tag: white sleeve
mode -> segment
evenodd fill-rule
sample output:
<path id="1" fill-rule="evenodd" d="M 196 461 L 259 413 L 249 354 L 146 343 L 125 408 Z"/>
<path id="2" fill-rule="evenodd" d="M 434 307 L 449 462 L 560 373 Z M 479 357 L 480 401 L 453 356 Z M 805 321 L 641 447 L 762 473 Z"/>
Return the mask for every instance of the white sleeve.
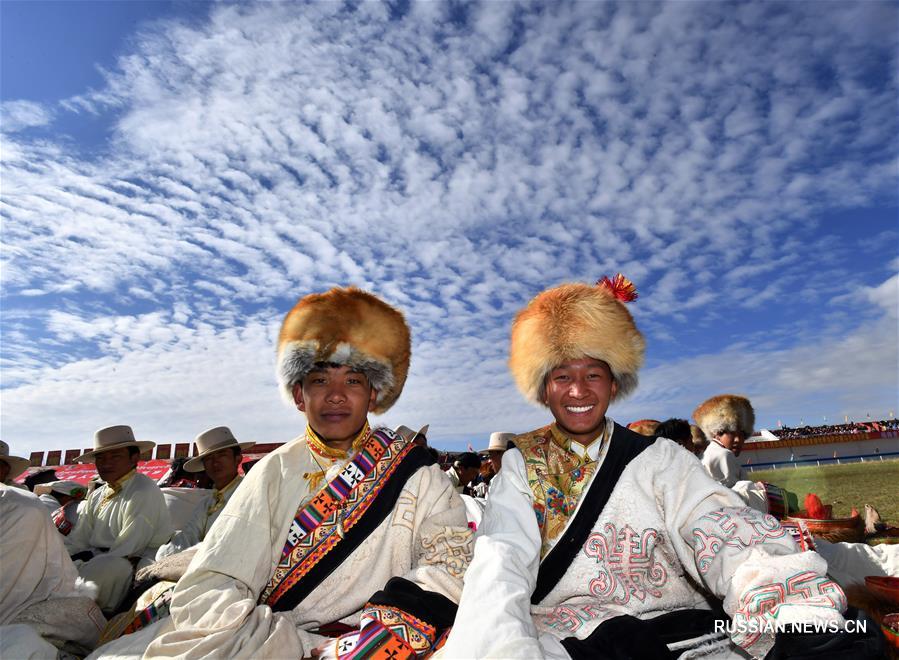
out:
<path id="1" fill-rule="evenodd" d="M 742 469 L 735 455 L 731 451 L 724 448 L 712 441 L 703 454 L 701 461 L 706 470 L 712 478 L 730 489 L 742 476 Z"/>
<path id="2" fill-rule="evenodd" d="M 194 508 L 192 513 L 184 528 L 175 532 L 169 542 L 159 547 L 155 557 L 157 561 L 169 556 L 183 551 L 201 542 L 208 515 L 207 514 L 208 509 L 213 500 L 213 496 L 210 492 L 207 497 L 203 497 Z"/>
<path id="3" fill-rule="evenodd" d="M 839 586 L 827 576 L 827 563 L 816 552 L 800 552 L 790 536 L 773 517 L 745 506 L 732 491 L 714 482 L 684 451 L 661 447 L 666 453 L 657 462 L 666 467 L 652 476 L 652 487 L 659 502 L 671 540 L 681 562 L 690 574 L 723 600 L 724 609 L 734 621 L 733 642 L 755 657 L 764 656 L 774 643 L 771 627 L 776 623 L 814 622 L 843 624 L 842 613 L 846 606 L 845 596 Z"/>
<path id="4" fill-rule="evenodd" d="M 504 453 L 502 469 L 491 485 L 491 492 L 476 538 L 473 560 L 464 578 L 464 586 L 454 627 L 442 651 L 444 657 L 461 658 L 535 658 L 543 655 L 530 610 L 530 599 L 536 584 L 541 540 L 523 458 L 519 450 L 513 449 Z"/>

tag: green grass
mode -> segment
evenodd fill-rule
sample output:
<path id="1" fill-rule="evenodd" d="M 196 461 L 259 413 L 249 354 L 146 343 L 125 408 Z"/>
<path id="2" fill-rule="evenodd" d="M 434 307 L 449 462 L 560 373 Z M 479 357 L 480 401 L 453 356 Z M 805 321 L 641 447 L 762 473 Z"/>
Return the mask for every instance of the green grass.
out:
<path id="1" fill-rule="evenodd" d="M 878 510 L 884 521 L 891 525 L 899 526 L 899 459 L 841 465 L 788 467 L 747 472 L 747 477 L 754 481 L 763 481 L 777 485 L 797 493 L 801 507 L 807 492 L 815 492 L 824 504 L 833 504 L 834 517 L 847 517 L 852 507 L 857 507 L 860 513 L 864 516 L 864 504 L 871 504 Z"/>

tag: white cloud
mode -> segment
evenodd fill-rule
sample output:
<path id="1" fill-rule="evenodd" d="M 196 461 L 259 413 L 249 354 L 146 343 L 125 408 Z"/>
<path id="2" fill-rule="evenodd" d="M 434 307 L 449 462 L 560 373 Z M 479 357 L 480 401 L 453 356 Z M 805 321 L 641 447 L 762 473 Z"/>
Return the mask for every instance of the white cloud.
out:
<path id="1" fill-rule="evenodd" d="M 28 128 L 44 126 L 50 123 L 53 119 L 53 113 L 41 104 L 24 100 L 16 100 L 14 101 L 3 101 L 0 105 L 0 130 L 4 133 L 13 133 Z"/>
<path id="2" fill-rule="evenodd" d="M 896 201 L 895 81 L 874 80 L 867 72 L 874 60 L 895 64 L 895 37 L 881 26 L 895 8 L 868 2 L 819 12 L 811 4 L 720 6 L 693 3 L 553 5 L 539 12 L 510 2 L 466 6 L 467 26 L 450 23 L 444 3 L 415 3 L 406 16 L 391 22 L 386 6 L 364 2 L 352 14 L 331 3 L 216 5 L 205 24 L 165 22 L 141 31 L 100 90 L 69 99 L 56 112 L 111 112 L 116 116 L 111 150 L 84 161 L 64 145 L 4 135 L 2 171 L 4 334 L 4 436 L 30 437 L 28 419 L 69 419 L 51 403 L 66 388 L 84 434 L 107 423 L 113 411 L 138 411 L 149 433 L 189 438 L 224 415 L 272 440 L 291 431 L 296 420 L 268 405 L 272 328 L 298 296 L 339 284 L 362 284 L 403 308 L 414 328 L 416 347 L 410 390 L 388 419 L 434 422 L 438 438 L 534 424 L 542 415 L 521 402 L 505 372 L 505 343 L 513 313 L 542 288 L 566 280 L 592 281 L 621 269 L 638 283 L 642 296 L 633 310 L 649 339 L 650 362 L 664 354 L 666 365 L 649 368 L 640 396 L 620 409 L 683 409 L 717 390 L 741 386 L 811 406 L 821 387 L 795 376 L 814 362 L 809 346 L 859 358 L 862 345 L 874 346 L 881 364 L 897 364 L 885 332 L 890 286 L 868 287 L 890 256 L 854 277 L 855 249 L 821 218 L 843 209 L 885 207 Z M 830 401 L 880 397 L 882 383 L 858 380 L 852 395 L 826 390 Z M 821 310 L 841 317 L 846 337 L 835 337 Z M 225 398 L 211 385 L 220 378 L 243 385 Z M 739 326 L 742 318 L 767 320 L 766 333 Z M 680 368 L 693 385 L 672 385 Z M 854 317 L 853 295 L 869 304 Z M 163 415 L 172 391 L 180 403 Z M 132 405 L 135 388 L 149 405 Z M 875 253 L 888 238 L 864 246 Z M 748 338 L 768 343 L 754 351 Z"/>

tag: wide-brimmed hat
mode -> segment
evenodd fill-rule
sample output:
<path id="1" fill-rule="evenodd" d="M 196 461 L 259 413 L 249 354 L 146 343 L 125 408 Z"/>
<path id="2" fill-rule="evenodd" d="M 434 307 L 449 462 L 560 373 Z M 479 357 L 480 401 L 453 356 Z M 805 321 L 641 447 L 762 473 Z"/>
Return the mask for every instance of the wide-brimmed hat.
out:
<path id="1" fill-rule="evenodd" d="M 389 409 L 399 397 L 407 377 L 411 353 L 411 334 L 402 313 L 371 294 L 354 287 L 332 289 L 324 293 L 308 295 L 301 299 L 285 317 L 279 335 L 277 357 L 277 376 L 286 400 L 293 402 L 293 388 L 319 363 L 343 365 L 365 374 L 377 394 L 373 412 L 382 413 Z"/>
<path id="2" fill-rule="evenodd" d="M 709 440 L 716 438 L 720 433 L 728 431 L 733 432 L 740 431 L 745 438 L 749 438 L 753 434 L 755 417 L 751 402 L 746 398 L 738 395 L 724 394 L 710 398 L 698 406 L 693 413 L 693 418 Z"/>
<path id="3" fill-rule="evenodd" d="M 631 282 L 619 274 L 612 279 L 604 278 L 593 286 L 581 283 L 564 284 L 539 293 L 516 317 L 512 325 L 509 366 L 519 390 L 532 402 L 544 405 L 543 396 L 545 378 L 553 369 L 570 360 L 589 358 L 603 361 L 608 365 L 617 384 L 616 398 L 624 397 L 636 388 L 638 372 L 643 363 L 645 342 L 624 302 L 636 299 L 637 295 Z"/>
<path id="4" fill-rule="evenodd" d="M 429 425 L 427 424 L 420 428 L 417 432 L 410 428 L 404 425 L 397 426 L 394 432 L 399 435 L 408 441 L 412 441 L 419 435 L 426 438 Z"/>
<path id="5" fill-rule="evenodd" d="M 57 480 L 46 484 L 49 488 L 50 492 L 54 492 L 73 497 L 75 497 L 80 493 L 85 494 L 87 490 L 86 486 L 77 482 L 69 480 Z"/>
<path id="6" fill-rule="evenodd" d="M 30 465 L 30 460 L 26 458 L 10 455 L 8 443 L 0 440 L 0 460 L 8 464 L 10 469 L 7 477 L 8 481 L 22 474 Z"/>
<path id="7" fill-rule="evenodd" d="M 506 432 L 493 432 L 490 436 L 487 448 L 479 451 L 483 452 L 498 451 L 505 451 L 508 447 L 510 442 L 517 434 Z"/>
<path id="8" fill-rule="evenodd" d="M 131 427 L 126 425 L 117 425 L 100 429 L 95 432 L 93 442 L 93 450 L 89 451 L 73 460 L 77 463 L 92 463 L 97 454 L 116 449 L 130 447 L 137 447 L 142 454 L 156 445 L 151 441 L 137 441 Z"/>
<path id="9" fill-rule="evenodd" d="M 190 472 L 200 472 L 204 470 L 202 459 L 211 454 L 227 448 L 237 447 L 242 451 L 255 445 L 254 441 L 239 443 L 228 427 L 222 426 L 210 429 L 197 436 L 195 440 L 198 455 L 185 462 L 183 466 L 184 470 Z"/>

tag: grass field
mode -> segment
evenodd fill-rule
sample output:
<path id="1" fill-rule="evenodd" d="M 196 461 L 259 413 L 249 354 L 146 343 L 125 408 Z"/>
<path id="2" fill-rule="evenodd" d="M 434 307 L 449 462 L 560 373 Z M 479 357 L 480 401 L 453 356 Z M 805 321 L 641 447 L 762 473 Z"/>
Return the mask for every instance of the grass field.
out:
<path id="1" fill-rule="evenodd" d="M 877 508 L 885 522 L 899 527 L 899 460 L 821 466 L 792 467 L 746 472 L 750 480 L 769 482 L 797 493 L 801 505 L 807 492 L 815 492 L 824 504 L 832 504 L 835 517 L 846 517 L 854 505 L 864 516 L 864 504 L 870 504 Z"/>

